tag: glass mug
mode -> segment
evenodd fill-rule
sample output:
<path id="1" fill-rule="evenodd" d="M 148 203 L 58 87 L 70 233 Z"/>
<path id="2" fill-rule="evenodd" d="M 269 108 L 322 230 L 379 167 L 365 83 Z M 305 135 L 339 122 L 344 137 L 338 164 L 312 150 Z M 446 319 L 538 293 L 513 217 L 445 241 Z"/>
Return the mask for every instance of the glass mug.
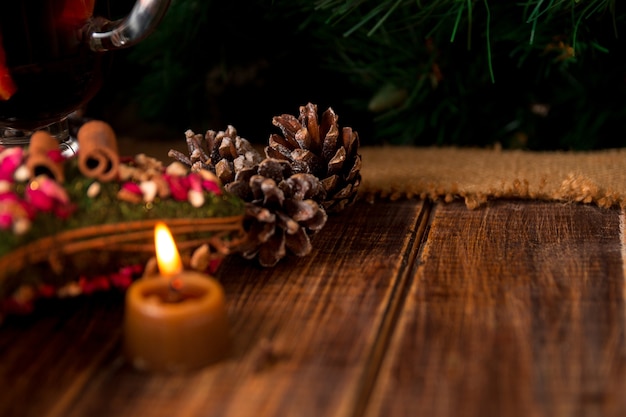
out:
<path id="1" fill-rule="evenodd" d="M 152 33 L 169 7 L 170 0 L 137 0 L 129 15 L 122 19 L 113 21 L 93 16 L 96 0 L 0 0 L 0 146 L 26 145 L 32 132 L 36 130 L 47 130 L 59 140 L 61 149 L 66 153 L 76 152 L 75 144 L 69 133 L 67 119 L 70 114 L 80 108 L 95 96 L 102 84 L 103 74 L 103 52 L 128 47 L 139 42 Z"/>

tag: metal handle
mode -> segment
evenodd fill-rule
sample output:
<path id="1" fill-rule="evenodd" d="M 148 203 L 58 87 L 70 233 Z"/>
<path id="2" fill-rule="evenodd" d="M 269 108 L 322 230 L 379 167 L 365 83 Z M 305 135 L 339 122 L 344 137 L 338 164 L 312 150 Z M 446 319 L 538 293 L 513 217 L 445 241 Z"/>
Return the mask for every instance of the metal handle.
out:
<path id="1" fill-rule="evenodd" d="M 137 0 L 129 15 L 122 19 L 114 21 L 110 21 L 101 17 L 94 18 L 88 30 L 88 37 L 90 48 L 94 51 L 105 51 L 125 48 L 136 44 L 152 33 L 165 14 L 169 6 L 171 0 Z"/>

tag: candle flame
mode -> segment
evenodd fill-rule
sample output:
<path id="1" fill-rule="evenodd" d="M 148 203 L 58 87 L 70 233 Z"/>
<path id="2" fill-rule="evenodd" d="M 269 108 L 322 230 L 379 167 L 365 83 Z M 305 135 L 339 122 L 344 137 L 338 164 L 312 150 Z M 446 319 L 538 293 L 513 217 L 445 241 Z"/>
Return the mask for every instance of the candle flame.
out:
<path id="1" fill-rule="evenodd" d="M 160 273 L 165 276 L 170 276 L 178 274 L 182 271 L 182 262 L 172 235 L 168 227 L 162 222 L 158 222 L 155 226 L 155 243 L 157 263 Z"/>

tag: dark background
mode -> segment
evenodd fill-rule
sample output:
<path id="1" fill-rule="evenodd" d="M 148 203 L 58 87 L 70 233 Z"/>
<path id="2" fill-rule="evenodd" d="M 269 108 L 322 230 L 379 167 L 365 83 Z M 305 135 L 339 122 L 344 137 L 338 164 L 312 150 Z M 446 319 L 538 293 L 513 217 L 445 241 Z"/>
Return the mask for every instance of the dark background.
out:
<path id="1" fill-rule="evenodd" d="M 233 124 L 241 136 L 255 143 L 266 143 L 269 134 L 277 131 L 270 122 L 273 116 L 285 113 L 297 115 L 299 106 L 313 101 L 321 112 L 331 106 L 340 117 L 338 124 L 356 129 L 363 144 L 493 146 L 539 150 L 584 150 L 626 146 L 626 13 L 612 0 L 545 2 L 530 0 L 515 2 L 379 0 L 174 0 L 158 31 L 137 46 L 111 54 L 110 74 L 102 91 L 87 109 L 89 114 L 109 120 L 121 134 L 159 139 L 182 136 L 185 130 L 222 130 Z M 108 12 L 114 18 L 126 15 L 134 0 L 110 0 Z M 377 99 L 376 112 L 367 107 Z"/>
<path id="2" fill-rule="evenodd" d="M 340 117 L 340 123 L 365 132 L 371 128 L 371 116 L 347 105 L 345 98 L 353 96 L 353 88 L 340 72 L 322 68 L 318 49 L 311 47 L 314 40 L 307 32 L 298 29 L 302 16 L 290 15 L 289 7 L 280 7 L 281 14 L 268 2 L 234 0 L 217 2 L 213 1 L 174 0 L 162 23 L 152 35 L 142 43 L 124 50 L 109 52 L 110 66 L 104 87 L 86 109 L 86 116 L 106 119 L 120 134 L 158 139 L 183 138 L 187 128 L 201 133 L 207 129 L 222 130 L 232 124 L 241 136 L 253 142 L 265 143 L 270 134 L 278 131 L 270 122 L 273 116 L 285 113 L 297 115 L 300 106 L 312 102 L 318 105 L 320 112 L 331 106 Z M 134 1 L 114 1 L 99 10 L 115 19 L 126 15 Z"/>

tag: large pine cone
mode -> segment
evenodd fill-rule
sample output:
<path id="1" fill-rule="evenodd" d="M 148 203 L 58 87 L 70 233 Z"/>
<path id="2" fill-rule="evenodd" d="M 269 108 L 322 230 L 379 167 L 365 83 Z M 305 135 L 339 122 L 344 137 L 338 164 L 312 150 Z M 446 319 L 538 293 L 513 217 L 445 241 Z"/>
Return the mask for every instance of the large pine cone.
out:
<path id="1" fill-rule="evenodd" d="M 337 212 L 355 200 L 361 180 L 361 156 L 358 152 L 359 148 L 359 135 L 349 127 L 345 127 L 340 131 L 338 125 L 338 117 L 330 107 L 322 115 L 321 123 L 318 122 L 317 106 L 309 102 L 306 106 L 301 106 L 298 119 L 292 115 L 284 114 L 273 118 L 272 123 L 281 129 L 283 136 L 276 134 L 271 135 L 265 151 L 267 157 L 285 160 L 291 162 L 294 172 L 309 173 L 320 179 L 326 192 L 325 197 L 321 204 L 329 212 Z"/>

